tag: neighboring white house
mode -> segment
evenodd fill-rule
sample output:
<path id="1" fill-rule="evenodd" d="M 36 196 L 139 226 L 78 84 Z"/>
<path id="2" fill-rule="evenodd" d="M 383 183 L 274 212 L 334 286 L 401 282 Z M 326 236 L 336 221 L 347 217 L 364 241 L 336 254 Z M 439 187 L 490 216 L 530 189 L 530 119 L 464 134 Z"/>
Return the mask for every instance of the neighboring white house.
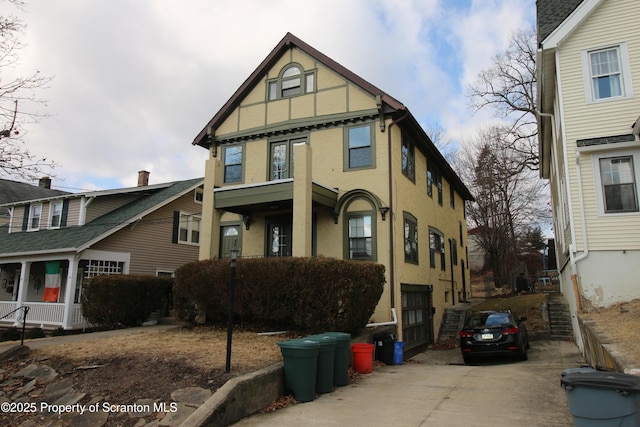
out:
<path id="1" fill-rule="evenodd" d="M 538 26 L 538 93 L 541 176 L 550 180 L 556 237 L 556 250 L 562 290 L 570 305 L 578 345 L 582 347 L 575 314 L 582 304 L 600 307 L 640 298 L 638 275 L 640 271 L 640 216 L 637 185 L 640 180 L 640 142 L 638 135 L 640 128 L 640 99 L 634 90 L 640 92 L 640 3 L 636 0 L 537 0 Z"/>

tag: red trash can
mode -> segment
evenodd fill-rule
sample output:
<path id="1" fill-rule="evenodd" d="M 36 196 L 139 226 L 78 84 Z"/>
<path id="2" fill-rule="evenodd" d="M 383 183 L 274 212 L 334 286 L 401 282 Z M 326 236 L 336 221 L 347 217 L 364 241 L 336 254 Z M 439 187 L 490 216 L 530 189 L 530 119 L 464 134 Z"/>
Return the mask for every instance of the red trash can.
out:
<path id="1" fill-rule="evenodd" d="M 354 368 L 357 372 L 362 373 L 371 373 L 373 368 L 373 359 L 374 345 L 366 343 L 357 343 L 351 345 L 353 356 L 353 360 Z"/>

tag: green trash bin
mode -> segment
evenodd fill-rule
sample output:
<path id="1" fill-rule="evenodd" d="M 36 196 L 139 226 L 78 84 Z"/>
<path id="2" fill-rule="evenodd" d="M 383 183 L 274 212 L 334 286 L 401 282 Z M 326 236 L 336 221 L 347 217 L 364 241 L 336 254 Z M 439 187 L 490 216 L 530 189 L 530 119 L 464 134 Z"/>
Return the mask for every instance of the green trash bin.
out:
<path id="1" fill-rule="evenodd" d="M 315 400 L 316 378 L 316 373 L 320 344 L 316 341 L 304 339 L 294 339 L 275 343 L 280 347 L 283 356 L 284 364 L 284 388 L 292 393 L 298 402 L 307 402 Z"/>
<path id="2" fill-rule="evenodd" d="M 333 386 L 344 386 L 349 384 L 349 371 L 348 373 L 350 362 L 350 346 L 351 336 L 349 333 L 339 332 L 325 332 L 324 335 L 329 335 L 337 339 L 334 357 L 334 373 Z"/>
<path id="3" fill-rule="evenodd" d="M 320 334 L 305 337 L 305 339 L 315 341 L 320 345 L 319 349 L 316 376 L 316 393 L 327 393 L 331 392 L 333 388 L 334 368 L 334 358 L 337 339 L 328 335 Z"/>

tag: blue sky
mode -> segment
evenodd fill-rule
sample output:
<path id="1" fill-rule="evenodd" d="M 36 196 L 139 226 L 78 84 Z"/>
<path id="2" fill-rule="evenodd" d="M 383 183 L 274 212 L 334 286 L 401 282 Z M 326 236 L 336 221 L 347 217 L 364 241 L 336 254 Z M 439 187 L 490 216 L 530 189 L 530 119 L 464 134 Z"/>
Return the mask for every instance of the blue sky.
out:
<path id="1" fill-rule="evenodd" d="M 19 11 L 2 1 L 2 14 L 13 13 L 28 24 L 19 65 L 12 72 L 25 76 L 36 70 L 55 79 L 37 95 L 47 100 L 47 107 L 39 109 L 50 116 L 28 126 L 24 139 L 33 153 L 57 160 L 60 166 L 54 170 L 53 188 L 86 190 L 136 186 L 138 170 L 150 170 L 150 184 L 203 176 L 207 150 L 190 145 L 195 136 L 288 31 L 404 103 L 427 129 L 437 125 L 446 132 L 446 137 L 459 142 L 470 137 L 476 129 L 492 121 L 491 111 L 471 112 L 465 89 L 498 52 L 505 48 L 513 30 L 535 25 L 535 0 L 325 0 L 321 1 L 261 0 L 238 0 L 231 2 L 202 0 L 27 0 L 26 11 Z"/>

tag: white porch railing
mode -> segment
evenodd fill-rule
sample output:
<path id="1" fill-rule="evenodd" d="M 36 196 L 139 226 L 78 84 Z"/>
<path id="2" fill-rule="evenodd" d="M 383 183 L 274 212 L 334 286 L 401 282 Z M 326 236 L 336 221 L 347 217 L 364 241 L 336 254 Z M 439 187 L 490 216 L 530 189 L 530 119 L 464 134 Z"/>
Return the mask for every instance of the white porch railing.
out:
<path id="1" fill-rule="evenodd" d="M 0 317 L 7 315 L 13 311 L 18 307 L 17 303 L 14 301 L 0 301 Z M 0 322 L 5 323 L 9 323 L 13 324 L 15 319 L 16 314 L 14 313 L 7 317 L 0 319 Z M 22 316 L 22 311 L 19 315 Z"/>
<path id="2" fill-rule="evenodd" d="M 32 325 L 63 326 L 64 310 L 64 304 L 60 303 L 23 302 L 21 306 L 28 306 L 29 310 L 26 321 L 27 325 Z M 72 315 L 72 328 L 82 327 L 86 325 L 86 321 L 82 314 L 81 304 L 74 304 Z M 19 306 L 17 302 L 13 301 L 0 301 L 0 316 L 10 312 Z M 13 325 L 15 321 L 15 314 L 0 320 L 0 324 L 9 324 Z M 19 315 L 22 316 L 22 311 Z"/>

